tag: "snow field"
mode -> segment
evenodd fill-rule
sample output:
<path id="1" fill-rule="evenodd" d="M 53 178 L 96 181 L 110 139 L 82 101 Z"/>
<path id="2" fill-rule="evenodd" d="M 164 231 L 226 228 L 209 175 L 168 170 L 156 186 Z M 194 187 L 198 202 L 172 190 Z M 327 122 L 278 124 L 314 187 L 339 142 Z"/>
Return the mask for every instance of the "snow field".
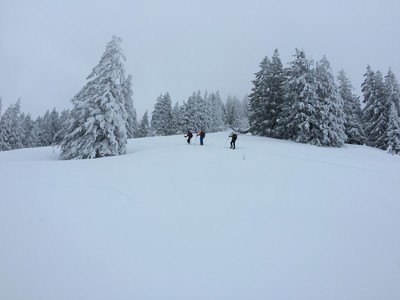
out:
<path id="1" fill-rule="evenodd" d="M 398 184 L 400 177 L 400 158 L 372 148 L 347 145 L 343 148 L 325 148 L 240 134 L 235 151 L 229 149 L 229 141 L 224 145 L 229 133 L 207 134 L 204 146 L 188 145 L 182 136 L 158 137 L 129 140 L 127 155 L 93 160 L 58 161 L 58 151 L 49 147 L 0 152 L 0 299 L 36 300 L 67 299 L 368 299 L 400 299 L 400 217 L 400 201 Z"/>

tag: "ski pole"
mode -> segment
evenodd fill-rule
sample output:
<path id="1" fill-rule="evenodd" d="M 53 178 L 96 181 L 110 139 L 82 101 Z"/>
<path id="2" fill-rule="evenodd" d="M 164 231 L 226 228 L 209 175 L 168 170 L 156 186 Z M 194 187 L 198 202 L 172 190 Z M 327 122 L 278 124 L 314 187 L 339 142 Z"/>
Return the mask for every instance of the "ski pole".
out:
<path id="1" fill-rule="evenodd" d="M 197 137 L 197 136 L 196 134 L 194 145 L 196 145 Z"/>
<path id="2" fill-rule="evenodd" d="M 225 148 L 226 144 L 228 141 L 230 137 L 228 135 L 228 137 L 224 145 Z"/>

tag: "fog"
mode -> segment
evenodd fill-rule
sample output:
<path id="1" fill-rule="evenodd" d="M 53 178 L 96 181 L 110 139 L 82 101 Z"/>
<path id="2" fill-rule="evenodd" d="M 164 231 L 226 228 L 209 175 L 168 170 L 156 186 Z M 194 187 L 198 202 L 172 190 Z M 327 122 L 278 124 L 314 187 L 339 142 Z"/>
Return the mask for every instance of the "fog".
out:
<path id="1" fill-rule="evenodd" d="M 277 47 L 284 65 L 291 61 L 296 48 L 304 49 L 307 55 L 317 61 L 326 55 L 335 73 L 341 69 L 345 70 L 359 94 L 367 64 L 375 70 L 380 70 L 385 74 L 390 66 L 398 78 L 400 74 L 400 44 L 398 33 L 400 26 L 400 2 L 395 0 L 365 1 L 339 0 L 330 2 L 313 0 L 265 1 L 250 0 L 246 1 L 183 1 L 177 0 L 161 1 L 53 1 L 1 0 L 0 5 L 0 94 L 3 104 L 3 111 L 21 96 L 22 110 L 31 114 L 35 117 L 54 107 L 58 110 L 72 107 L 71 98 L 81 89 L 93 67 L 98 63 L 107 43 L 114 34 L 123 39 L 122 45 L 126 58 L 126 73 L 133 75 L 134 104 L 140 118 L 146 110 L 152 111 L 157 97 L 162 93 L 169 92 L 173 102 L 186 100 L 193 92 L 199 90 L 213 92 L 219 90 L 224 101 L 229 94 L 241 98 L 250 93 L 255 72 L 259 71 L 259 64 L 264 56 L 271 56 Z"/>

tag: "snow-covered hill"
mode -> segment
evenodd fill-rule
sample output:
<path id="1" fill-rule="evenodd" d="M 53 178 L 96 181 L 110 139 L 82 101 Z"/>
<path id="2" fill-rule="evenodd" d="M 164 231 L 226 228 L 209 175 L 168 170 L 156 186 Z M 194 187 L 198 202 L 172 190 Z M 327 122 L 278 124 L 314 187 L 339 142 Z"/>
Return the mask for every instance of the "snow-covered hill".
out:
<path id="1" fill-rule="evenodd" d="M 286 141 L 239 135 L 236 151 L 228 149 L 227 132 L 206 135 L 205 146 L 187 145 L 183 136 L 161 137 L 129 140 L 128 155 L 94 160 L 60 161 L 58 150 L 47 148 L 26 149 L 0 153 L 0 300 L 36 300 L 209 299 L 356 300 L 400 300 L 400 158 L 372 148 L 347 145 L 342 149 L 317 147 Z"/>

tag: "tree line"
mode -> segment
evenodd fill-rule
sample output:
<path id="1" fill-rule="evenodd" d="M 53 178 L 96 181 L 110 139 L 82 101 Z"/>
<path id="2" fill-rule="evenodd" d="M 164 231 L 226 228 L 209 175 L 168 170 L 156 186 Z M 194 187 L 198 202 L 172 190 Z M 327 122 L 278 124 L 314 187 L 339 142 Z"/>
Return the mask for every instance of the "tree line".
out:
<path id="1" fill-rule="evenodd" d="M 363 109 L 359 97 L 353 93 L 353 86 L 343 70 L 339 72 L 336 79 L 326 57 L 316 62 L 306 56 L 303 50 L 296 49 L 293 59 L 285 69 L 276 49 L 271 59 L 266 56 L 260 64 L 260 68 L 253 83 L 252 92 L 249 96 L 250 114 L 250 131 L 254 134 L 322 146 L 341 147 L 344 143 L 357 144 L 363 144 L 385 150 L 391 153 L 400 154 L 400 90 L 396 77 L 390 68 L 385 78 L 380 71 L 374 72 L 369 65 L 362 84 L 363 101 Z"/>
<path id="2" fill-rule="evenodd" d="M 133 101 L 129 101 L 130 106 L 125 109 L 130 112 L 127 118 L 127 139 L 166 135 L 182 134 L 189 130 L 198 131 L 202 129 L 208 132 L 216 132 L 230 128 L 245 129 L 249 128 L 248 117 L 249 112 L 247 96 L 242 101 L 234 96 L 229 96 L 224 104 L 218 92 L 212 93 L 196 91 L 181 105 L 176 101 L 173 107 L 170 95 L 166 93 L 158 97 L 151 115 L 146 110 L 141 119 L 137 118 L 136 110 L 133 105 Z M 58 146 L 67 133 L 67 125 L 72 110 L 66 109 L 59 112 L 56 108 L 46 111 L 44 115 L 33 119 L 31 115 L 21 111 L 21 99 L 9 106 L 2 116 L 1 113 L 2 101 L 0 97 L 0 151 L 47 146 Z"/>
<path id="3" fill-rule="evenodd" d="M 242 100 L 235 97 L 228 97 L 224 104 L 218 92 L 195 92 L 180 105 L 177 101 L 173 106 L 169 93 L 162 94 L 157 98 L 151 115 L 146 111 L 139 122 L 133 100 L 132 75 L 126 76 L 124 65 L 125 57 L 120 46 L 122 40 L 114 35 L 101 58 L 87 78 L 87 82 L 72 100 L 73 108 L 60 113 L 53 109 L 35 120 L 29 115 L 21 112 L 20 100 L 9 106 L 2 115 L 0 97 L 0 151 L 31 147 L 54 145 L 60 146 L 62 159 L 83 159 L 125 154 L 127 139 L 160 135 L 170 135 L 183 133 L 189 130 L 213 132 L 224 130 L 230 127 L 242 132 L 250 132 L 257 135 L 289 140 L 321 146 L 341 147 L 344 143 L 363 144 L 400 154 L 400 94 L 397 79 L 390 69 L 384 78 L 380 71 L 375 72 L 368 66 L 362 86 L 363 100 L 363 109 L 359 97 L 353 93 L 353 88 L 343 69 L 335 78 L 326 56 L 316 62 L 306 56 L 304 51 L 296 49 L 293 60 L 284 68 L 276 49 L 271 59 L 266 56 L 260 64 L 260 70 L 256 73 L 251 94 Z"/>

